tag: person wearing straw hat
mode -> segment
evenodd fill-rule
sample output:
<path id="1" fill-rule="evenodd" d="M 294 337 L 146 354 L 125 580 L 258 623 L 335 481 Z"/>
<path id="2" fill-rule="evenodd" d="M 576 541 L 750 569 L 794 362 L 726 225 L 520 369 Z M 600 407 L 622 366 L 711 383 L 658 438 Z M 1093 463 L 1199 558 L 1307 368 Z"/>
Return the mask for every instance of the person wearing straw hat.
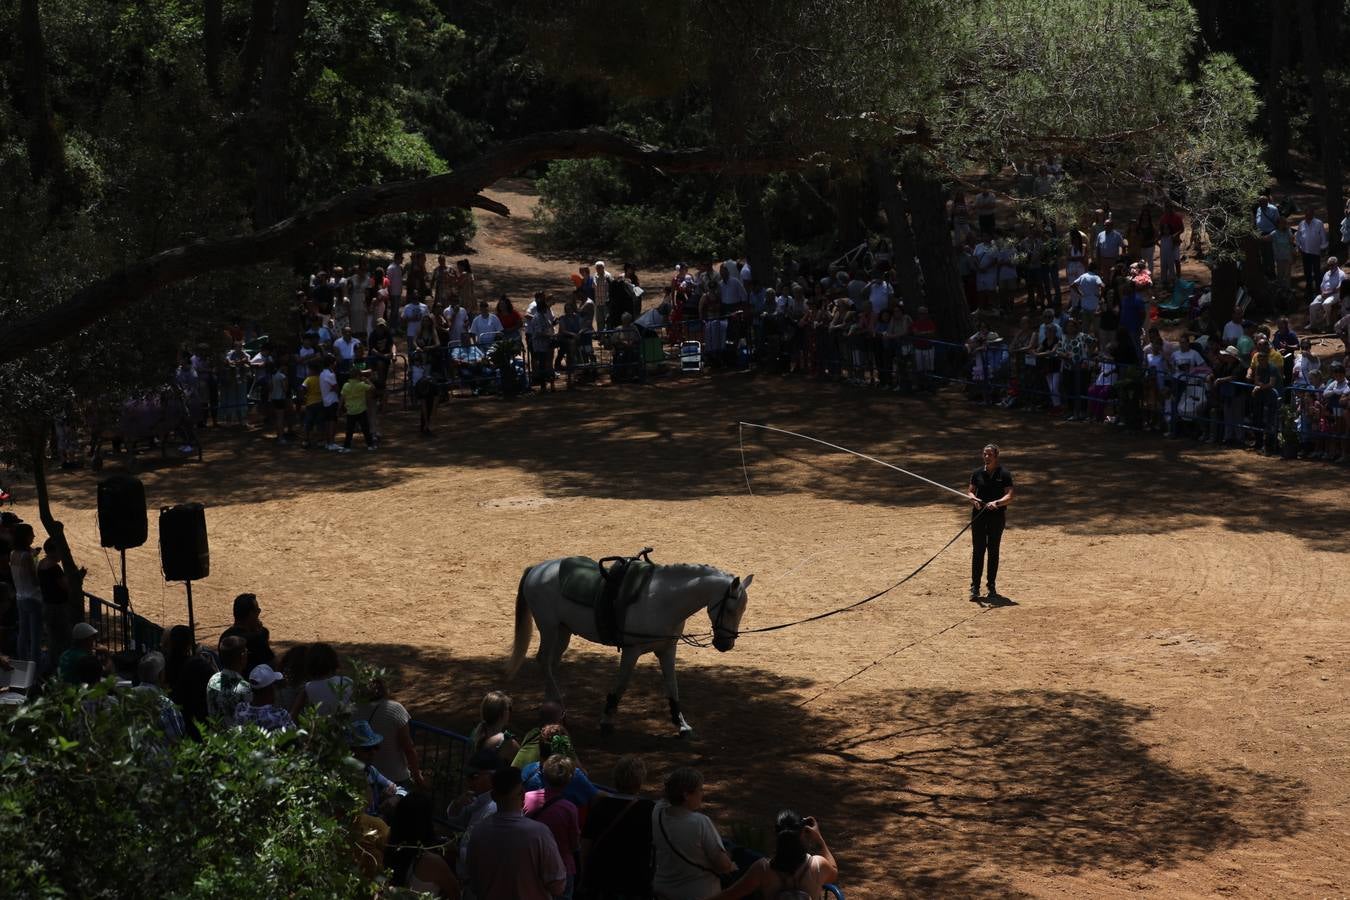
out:
<path id="1" fill-rule="evenodd" d="M 1006 524 L 1005 510 L 1014 497 L 1013 476 L 999 464 L 999 448 L 991 442 L 982 449 L 982 466 L 973 472 L 967 495 L 972 504 L 972 573 L 970 600 L 975 601 L 981 600 L 979 586 L 987 555 L 987 600 L 996 601 L 1003 599 L 996 589 L 1001 538 Z"/>

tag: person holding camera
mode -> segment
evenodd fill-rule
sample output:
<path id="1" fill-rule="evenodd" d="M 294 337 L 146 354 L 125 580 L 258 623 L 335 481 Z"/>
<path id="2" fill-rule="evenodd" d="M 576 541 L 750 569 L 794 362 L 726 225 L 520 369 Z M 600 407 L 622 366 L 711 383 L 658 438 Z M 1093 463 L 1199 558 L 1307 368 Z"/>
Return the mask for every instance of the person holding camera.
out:
<path id="1" fill-rule="evenodd" d="M 776 817 L 776 840 L 774 856 L 757 860 L 733 885 L 716 895 L 715 900 L 735 900 L 750 896 L 781 898 L 816 898 L 821 896 L 825 884 L 833 881 L 839 876 L 837 863 L 821 834 L 819 826 L 814 817 L 803 817 L 791 810 L 784 810 Z"/>

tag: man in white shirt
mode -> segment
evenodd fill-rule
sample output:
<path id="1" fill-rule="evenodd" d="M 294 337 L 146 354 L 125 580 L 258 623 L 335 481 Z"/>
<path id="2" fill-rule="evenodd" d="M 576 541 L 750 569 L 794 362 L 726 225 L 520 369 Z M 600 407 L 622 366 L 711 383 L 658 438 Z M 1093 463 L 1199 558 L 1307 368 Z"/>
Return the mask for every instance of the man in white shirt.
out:
<path id="1" fill-rule="evenodd" d="M 451 305 L 446 308 L 443 315 L 448 331 L 448 342 L 451 347 L 461 344 L 468 321 L 468 313 L 458 299 L 452 299 Z"/>
<path id="2" fill-rule="evenodd" d="M 421 302 L 415 297 L 410 297 L 408 302 L 403 308 L 401 313 L 405 326 L 408 348 L 408 354 L 410 358 L 415 349 L 416 336 L 420 328 L 422 319 L 430 313 L 426 304 Z"/>
<path id="3" fill-rule="evenodd" d="M 1125 239 L 1121 232 L 1115 229 L 1109 216 L 1104 223 L 1101 231 L 1097 233 L 1094 244 L 1094 248 L 1098 265 L 1098 271 L 1108 273 L 1108 278 L 1124 249 Z"/>
<path id="4" fill-rule="evenodd" d="M 1079 308 L 1084 332 L 1090 335 L 1096 334 L 1097 329 L 1096 325 L 1104 283 L 1098 272 L 1098 263 L 1092 262 L 1084 273 L 1077 278 L 1070 286 L 1071 306 Z"/>
<path id="5" fill-rule="evenodd" d="M 469 325 L 469 333 L 477 346 L 485 350 L 490 347 L 502 330 L 502 326 L 498 317 L 490 311 L 489 303 L 485 301 L 479 303 L 479 313 Z"/>
<path id="6" fill-rule="evenodd" d="M 342 329 L 342 336 L 335 341 L 333 345 L 334 349 L 338 355 L 340 361 L 345 361 L 349 363 L 355 358 L 357 347 L 361 346 L 361 341 L 354 337 L 352 326 L 348 325 Z"/>
<path id="7" fill-rule="evenodd" d="M 326 438 L 326 450 L 344 453 L 349 451 L 336 443 L 334 439 L 340 397 L 337 376 L 334 370 L 334 359 L 330 356 L 325 359 L 324 366 L 319 376 L 319 383 L 323 408 L 323 421 Z"/>
<path id="8" fill-rule="evenodd" d="M 1302 257 L 1307 298 L 1311 299 L 1317 292 L 1321 273 L 1321 256 L 1328 249 L 1329 239 L 1324 223 L 1312 211 L 1308 211 L 1296 229 L 1295 242 Z"/>
<path id="9" fill-rule="evenodd" d="M 1234 345 L 1245 333 L 1245 328 L 1242 310 L 1235 307 L 1230 319 L 1224 326 L 1221 333 L 1221 340 L 1224 345 Z"/>
<path id="10" fill-rule="evenodd" d="M 392 261 L 386 269 L 386 276 L 389 282 L 389 291 L 392 303 L 397 306 L 402 298 L 403 285 L 402 252 L 396 252 Z"/>
<path id="11" fill-rule="evenodd" d="M 879 270 L 874 275 L 868 286 L 868 297 L 874 312 L 878 314 L 889 306 L 890 300 L 894 293 L 894 289 L 890 283 L 883 278 Z"/>

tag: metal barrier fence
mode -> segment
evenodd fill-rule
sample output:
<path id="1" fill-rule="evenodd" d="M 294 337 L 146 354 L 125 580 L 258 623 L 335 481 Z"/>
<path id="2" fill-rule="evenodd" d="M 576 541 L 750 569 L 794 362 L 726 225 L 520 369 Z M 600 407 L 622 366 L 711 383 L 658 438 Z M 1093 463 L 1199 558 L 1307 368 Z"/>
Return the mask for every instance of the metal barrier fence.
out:
<path id="1" fill-rule="evenodd" d="M 412 720 L 409 724 L 410 733 L 422 771 L 429 783 L 436 817 L 443 824 L 447 824 L 446 809 L 464 790 L 464 778 L 470 741 L 465 735 L 417 720 Z"/>
<path id="2" fill-rule="evenodd" d="M 133 651 L 139 654 L 161 649 L 164 630 L 161 626 L 133 612 L 129 608 L 118 605 L 86 591 L 84 595 L 87 605 L 86 621 L 99 631 L 97 643 L 113 652 Z"/>

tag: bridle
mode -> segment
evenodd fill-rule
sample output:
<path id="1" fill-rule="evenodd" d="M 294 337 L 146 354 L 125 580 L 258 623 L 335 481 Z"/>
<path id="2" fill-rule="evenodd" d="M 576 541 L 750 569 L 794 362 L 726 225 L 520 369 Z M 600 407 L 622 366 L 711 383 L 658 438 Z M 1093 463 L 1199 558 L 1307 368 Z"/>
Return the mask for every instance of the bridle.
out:
<path id="1" fill-rule="evenodd" d="M 724 626 L 723 621 L 728 606 L 732 599 L 738 597 L 741 580 L 738 576 L 733 576 L 726 591 L 717 602 L 713 615 L 713 640 L 720 636 L 728 636 L 733 639 L 737 636 L 737 632 L 733 629 Z"/>

